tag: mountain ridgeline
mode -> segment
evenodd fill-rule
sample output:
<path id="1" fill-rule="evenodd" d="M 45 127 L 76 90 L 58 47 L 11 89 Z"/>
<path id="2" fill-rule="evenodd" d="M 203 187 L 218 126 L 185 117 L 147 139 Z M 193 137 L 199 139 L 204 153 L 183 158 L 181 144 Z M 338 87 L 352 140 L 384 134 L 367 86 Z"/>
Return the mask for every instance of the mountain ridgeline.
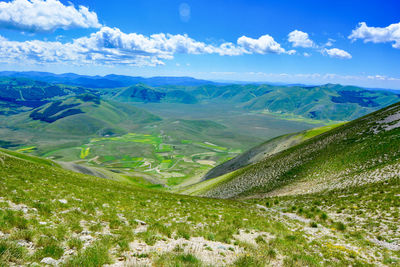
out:
<path id="1" fill-rule="evenodd" d="M 53 100 L 83 94 L 94 94 L 102 98 L 120 102 L 137 103 L 175 103 L 192 105 L 197 104 L 224 103 L 248 112 L 273 115 L 283 119 L 312 120 L 328 122 L 337 121 L 347 121 L 352 120 L 399 101 L 399 95 L 391 91 L 379 90 L 369 90 L 353 86 L 345 86 L 334 84 L 329 84 L 318 86 L 281 86 L 261 84 L 249 84 L 243 85 L 235 84 L 223 85 L 199 80 L 195 83 L 186 85 L 179 82 L 173 83 L 156 83 L 157 87 L 151 86 L 155 83 L 136 83 L 140 80 L 125 75 L 125 83 L 111 84 L 105 87 L 93 86 L 71 82 L 72 78 L 80 79 L 83 77 L 70 74 L 59 75 L 42 73 L 22 73 L 2 72 L 0 76 L 9 75 L 9 77 L 0 77 L 0 114 L 14 114 L 41 106 Z M 89 78 L 99 84 L 108 85 L 98 77 Z M 165 77 L 164 81 L 177 80 L 177 77 Z M 23 78 L 17 75 L 24 77 L 35 77 L 35 80 Z M 119 80 L 111 74 L 108 78 L 112 77 Z"/>
<path id="2" fill-rule="evenodd" d="M 329 121 L 347 121 L 360 117 L 378 109 L 400 101 L 399 95 L 388 91 L 374 91 L 352 86 L 346 86 L 330 84 L 310 87 L 298 86 L 279 86 L 250 84 L 246 85 L 212 85 L 190 86 L 172 86 L 152 87 L 139 84 L 127 88 L 110 90 L 104 93 L 104 97 L 126 102 L 161 103 L 202 104 L 207 103 L 227 103 L 247 111 L 265 114 L 272 114 L 280 117 Z"/>

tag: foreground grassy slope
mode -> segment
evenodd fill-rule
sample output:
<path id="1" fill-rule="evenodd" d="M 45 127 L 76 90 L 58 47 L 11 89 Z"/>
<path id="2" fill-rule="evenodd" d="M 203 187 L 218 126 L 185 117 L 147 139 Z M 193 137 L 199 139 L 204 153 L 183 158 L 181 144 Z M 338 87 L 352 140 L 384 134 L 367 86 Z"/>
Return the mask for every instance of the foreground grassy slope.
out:
<path id="1" fill-rule="evenodd" d="M 54 166 L 11 153 L 0 152 L 0 265 L 5 266 L 18 264 L 29 265 L 35 263 L 68 266 L 100 266 L 104 264 L 175 266 L 190 266 L 217 265 L 248 266 L 283 265 L 287 266 L 352 265 L 395 263 L 399 255 L 360 236 L 355 237 L 343 230 L 322 237 L 325 228 L 315 228 L 296 219 L 281 218 L 274 209 L 263 209 L 251 203 L 191 197 L 171 194 L 143 189 L 124 183 L 73 173 Z"/>
<path id="2" fill-rule="evenodd" d="M 298 145 L 276 154 L 270 156 L 258 163 L 241 169 L 230 175 L 207 192 L 205 195 L 214 197 L 225 198 L 241 196 L 268 196 L 277 195 L 300 194 L 330 190 L 337 188 L 353 187 L 368 183 L 391 179 L 399 176 L 400 162 L 399 158 L 400 134 L 399 122 L 400 118 L 400 104 L 395 104 L 376 112 L 317 136 Z"/>

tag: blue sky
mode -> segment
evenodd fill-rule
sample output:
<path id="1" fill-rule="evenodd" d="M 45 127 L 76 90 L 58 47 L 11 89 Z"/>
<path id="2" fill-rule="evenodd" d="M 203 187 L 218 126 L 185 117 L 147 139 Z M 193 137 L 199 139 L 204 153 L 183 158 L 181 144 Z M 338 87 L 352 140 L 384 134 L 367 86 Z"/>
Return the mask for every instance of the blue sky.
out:
<path id="1" fill-rule="evenodd" d="M 36 70 L 60 73 L 67 72 L 95 75 L 102 75 L 111 73 L 146 76 L 188 76 L 207 79 L 319 84 L 330 82 L 375 87 L 400 89 L 400 3 L 396 1 L 234 1 L 180 1 L 122 0 L 114 1 L 92 0 L 87 1 L 31 0 L 0 1 L 0 70 Z"/>

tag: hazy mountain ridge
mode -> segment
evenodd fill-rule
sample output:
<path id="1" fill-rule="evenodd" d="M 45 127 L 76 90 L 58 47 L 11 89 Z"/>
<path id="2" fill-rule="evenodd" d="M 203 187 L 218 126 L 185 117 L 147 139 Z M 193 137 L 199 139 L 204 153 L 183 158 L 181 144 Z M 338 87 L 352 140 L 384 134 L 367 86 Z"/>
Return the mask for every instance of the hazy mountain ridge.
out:
<path id="1" fill-rule="evenodd" d="M 187 87 L 177 86 L 168 86 L 156 88 L 152 88 L 148 86 L 140 85 L 133 86 L 126 89 L 116 89 L 110 92 L 105 92 L 105 97 L 110 94 L 112 98 L 121 99 L 125 101 L 183 103 L 187 104 L 202 103 L 230 103 L 236 107 L 240 107 L 248 111 L 270 114 L 270 113 L 285 116 L 298 116 L 305 119 L 329 121 L 345 121 L 354 119 L 360 117 L 378 109 L 397 102 L 400 98 L 397 94 L 385 91 L 372 91 L 358 87 L 337 85 L 330 84 L 311 87 L 287 86 L 255 85 L 234 85 L 214 85 L 190 86 Z"/>
<path id="2" fill-rule="evenodd" d="M 154 87 L 150 84 L 136 83 L 132 85 L 135 80 L 130 80 L 128 87 L 121 87 L 123 84 L 117 84 L 118 88 L 110 88 L 97 76 L 93 78 L 99 85 L 102 84 L 109 89 L 101 88 L 89 89 L 59 84 L 53 84 L 45 82 L 30 80 L 26 78 L 2 78 L 2 90 L 0 90 L 0 99 L 3 114 L 9 114 L 16 113 L 27 108 L 37 107 L 46 103 L 53 98 L 60 98 L 70 95 L 75 95 L 87 92 L 118 101 L 127 102 L 200 104 L 205 103 L 227 103 L 251 112 L 270 114 L 291 118 L 326 121 L 345 121 L 357 118 L 396 102 L 400 99 L 398 94 L 392 92 L 379 90 L 373 91 L 359 87 L 330 84 L 318 86 L 277 86 L 262 84 L 248 84 L 244 85 L 236 84 L 224 85 L 210 84 L 182 85 L 170 77 L 164 78 L 177 82 L 173 85 L 169 84 Z M 39 73 L 34 72 L 25 74 L 39 80 L 45 77 L 53 77 L 54 74 Z M 57 77 L 74 78 L 83 78 L 74 74 L 65 74 Z M 111 77 L 116 79 L 120 76 L 111 75 Z M 9 107 L 3 101 L 8 101 Z M 19 108 L 9 110 L 14 106 Z M 7 71 L 4 75 L 11 75 Z M 19 75 L 22 73 L 14 73 L 13 75 Z"/>
<path id="3" fill-rule="evenodd" d="M 60 83 L 91 88 L 112 88 L 130 86 L 139 83 L 145 83 L 152 86 L 175 85 L 182 85 L 186 86 L 204 84 L 215 84 L 215 82 L 197 79 L 190 77 L 152 77 L 148 78 L 137 76 L 131 76 L 111 74 L 103 76 L 95 75 L 97 76 L 82 75 L 71 73 L 57 74 L 46 72 L 41 72 L 29 71 L 25 72 L 11 71 L 0 72 L 0 77 L 26 78 L 51 83 Z"/>

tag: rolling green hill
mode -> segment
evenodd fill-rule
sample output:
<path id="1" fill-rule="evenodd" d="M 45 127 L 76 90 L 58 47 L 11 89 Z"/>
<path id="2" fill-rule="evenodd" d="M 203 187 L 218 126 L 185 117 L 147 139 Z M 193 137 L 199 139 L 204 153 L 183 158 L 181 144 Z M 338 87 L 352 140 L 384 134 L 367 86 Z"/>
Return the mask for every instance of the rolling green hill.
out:
<path id="1" fill-rule="evenodd" d="M 38 81 L 22 78 L 14 78 L 0 77 L 0 115 L 6 115 L 15 114 L 34 108 L 38 107 L 56 98 L 85 93 L 89 91 L 83 88 L 63 85 L 56 85 Z"/>
<path id="2" fill-rule="evenodd" d="M 245 167 L 218 179 L 218 182 L 209 182 L 206 192 L 201 193 L 207 196 L 223 198 L 242 197 L 263 197 L 281 195 L 292 195 L 321 192 L 350 187 L 357 187 L 368 184 L 399 178 L 399 136 L 400 104 L 398 103 L 321 134 L 290 148 L 267 157 L 258 163 Z"/>
<path id="3" fill-rule="evenodd" d="M 153 103 L 183 103 L 187 104 L 206 103 L 229 103 L 234 106 L 242 108 L 247 111 L 275 115 L 284 119 L 311 120 L 322 121 L 326 123 L 337 122 L 352 120 L 399 101 L 399 95 L 388 91 L 367 90 L 359 87 L 330 84 L 309 87 L 305 86 L 290 86 L 256 85 L 239 85 L 235 84 L 225 85 L 176 86 L 152 87 L 140 84 L 131 87 L 115 89 L 102 92 L 107 97 L 123 101 Z"/>
<path id="4" fill-rule="evenodd" d="M 229 104 L 237 108 L 261 114 L 271 114 L 284 119 L 307 120 L 328 123 L 352 120 L 399 101 L 399 95 L 389 91 L 379 90 L 369 90 L 353 86 L 345 86 L 334 84 L 329 84 L 318 86 L 278 86 L 263 84 L 253 84 L 241 85 L 235 84 L 223 85 L 213 84 L 189 85 L 167 85 L 155 87 L 140 83 L 128 87 L 112 88 L 100 88 L 90 89 L 61 84 L 54 84 L 22 78 L 0 77 L 0 115 L 14 114 L 41 106 L 51 101 L 70 96 L 75 96 L 86 93 L 100 95 L 104 98 L 120 102 L 143 103 L 181 103 L 190 105 L 200 103 Z M 72 74 L 65 76 L 66 80 L 78 78 Z M 38 76 L 39 81 L 42 76 Z"/>
<path id="5" fill-rule="evenodd" d="M 57 132 L 66 135 L 72 135 L 85 137 L 91 135 L 110 135 L 127 132 L 128 128 L 133 128 L 143 124 L 155 122 L 160 120 L 160 118 L 145 111 L 136 108 L 129 105 L 101 100 L 98 96 L 87 94 L 83 94 L 58 100 L 52 101 L 31 111 L 16 115 L 10 118 L 8 124 L 9 128 L 30 128 L 36 131 L 44 131 L 47 133 L 53 133 Z"/>
<path id="6" fill-rule="evenodd" d="M 197 99 L 193 96 L 182 90 L 170 90 L 166 91 L 155 88 L 142 84 L 136 84 L 138 85 L 131 86 L 127 88 L 119 89 L 111 91 L 111 99 L 126 102 L 136 102 L 153 103 L 168 102 L 177 103 L 192 104 L 197 103 Z"/>

